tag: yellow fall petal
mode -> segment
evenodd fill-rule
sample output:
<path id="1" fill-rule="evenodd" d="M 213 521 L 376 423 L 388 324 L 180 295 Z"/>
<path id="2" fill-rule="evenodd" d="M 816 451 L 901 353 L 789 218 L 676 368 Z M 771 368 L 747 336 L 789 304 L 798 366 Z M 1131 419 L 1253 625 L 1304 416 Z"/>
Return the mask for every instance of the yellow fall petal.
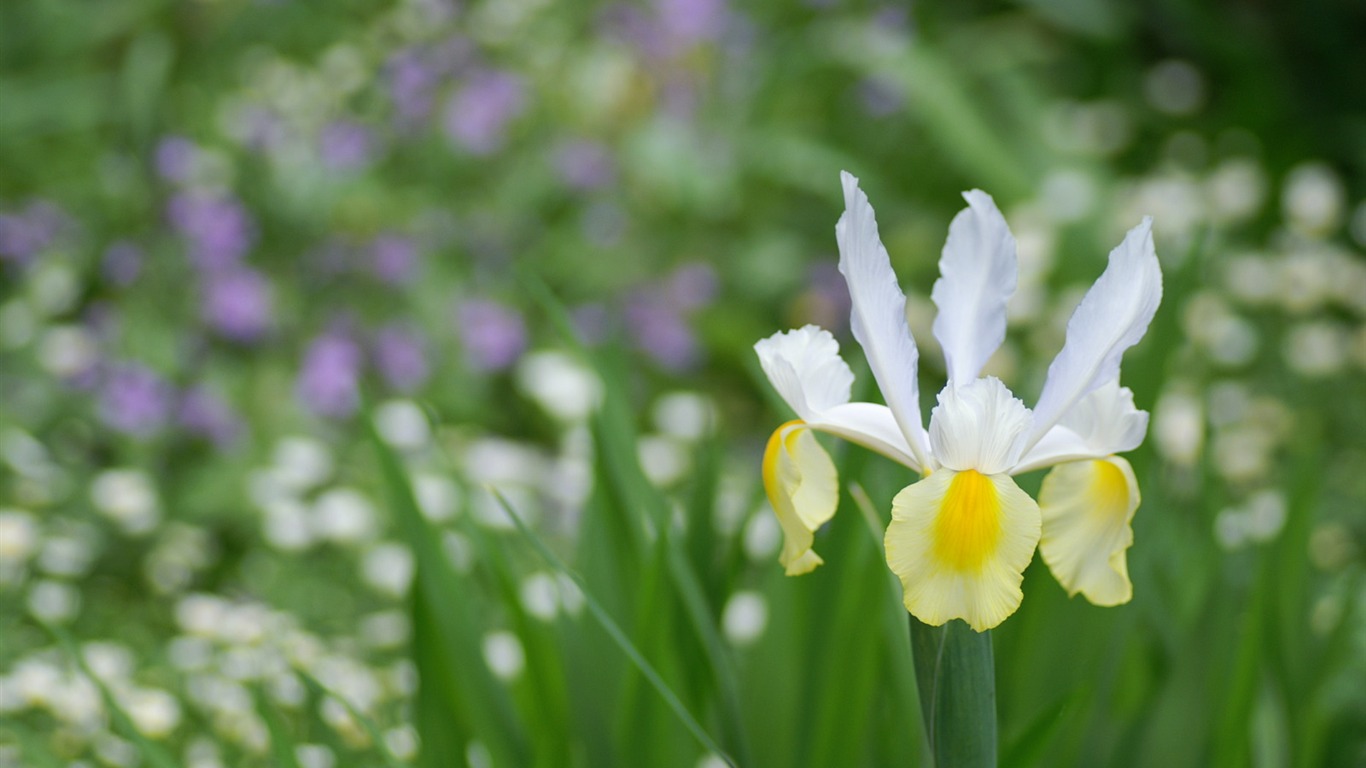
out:
<path id="1" fill-rule="evenodd" d="M 924 623 L 937 626 L 955 618 L 962 618 L 978 632 L 995 627 L 1017 609 L 1022 599 L 1021 580 L 1040 537 L 1040 516 L 1038 505 L 1005 474 L 985 475 L 974 470 L 956 471 L 944 468 L 902 490 L 893 501 L 893 518 L 885 535 L 887 564 L 902 582 L 906 609 Z"/>
<path id="2" fill-rule="evenodd" d="M 1041 554 L 1055 577 L 1072 596 L 1079 592 L 1095 605 L 1114 606 L 1128 602 L 1133 594 L 1127 570 L 1126 550 L 1134 543 L 1131 522 L 1141 500 L 1137 482 L 1130 464 L 1122 457 L 1112 456 L 1104 459 L 1080 461 L 1058 465 L 1045 477 L 1040 494 L 1042 521 Z"/>
<path id="3" fill-rule="evenodd" d="M 765 489 L 784 535 L 784 541 L 780 561 L 789 576 L 806 574 L 824 562 L 813 550 L 814 532 L 834 515 L 838 502 L 838 477 L 833 462 L 804 422 L 795 420 L 784 424 L 775 431 L 768 442 L 763 461 L 763 477 Z"/>

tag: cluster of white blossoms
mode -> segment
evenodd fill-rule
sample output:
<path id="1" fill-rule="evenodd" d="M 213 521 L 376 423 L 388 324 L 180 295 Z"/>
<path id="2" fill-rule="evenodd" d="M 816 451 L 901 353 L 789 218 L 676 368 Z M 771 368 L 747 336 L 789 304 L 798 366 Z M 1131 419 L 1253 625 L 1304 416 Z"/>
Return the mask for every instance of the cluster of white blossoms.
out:
<path id="1" fill-rule="evenodd" d="M 775 335 L 754 346 L 769 381 L 800 418 L 780 426 L 770 439 L 763 463 L 764 484 L 785 536 L 780 560 L 790 576 L 808 572 L 823 562 L 813 549 L 814 532 L 835 514 L 839 493 L 835 467 L 811 430 L 835 434 L 891 458 L 924 476 L 896 496 L 885 540 L 888 565 L 902 582 L 907 610 L 931 626 L 961 617 L 979 632 L 997 625 L 1020 606 L 1022 574 L 1037 547 L 1063 587 L 1100 605 L 1120 605 L 1132 597 L 1125 554 L 1133 539 L 1130 523 L 1139 503 L 1138 483 L 1128 462 L 1114 454 L 1137 448 L 1146 433 L 1148 414 L 1135 408 L 1131 391 L 1119 385 L 1121 355 L 1143 337 L 1162 297 L 1162 280 L 1148 218 L 1129 232 L 1068 322 L 1064 346 L 1052 363 L 1038 403 L 1031 411 L 996 377 L 979 377 L 984 364 L 1006 337 L 1006 306 L 1017 285 L 1016 246 L 1005 219 L 987 194 L 974 190 L 964 195 L 970 206 L 953 219 L 931 297 L 938 310 L 932 332 L 944 351 L 948 377 L 926 429 L 919 410 L 918 349 L 906 322 L 906 302 L 879 236 L 872 206 L 852 175 L 842 174 L 846 211 L 836 226 L 840 264 L 852 298 L 852 333 L 863 348 L 886 405 L 850 401 L 853 375 L 831 334 L 812 325 Z M 1011 476 L 1051 466 L 1037 502 L 1017 486 Z"/>

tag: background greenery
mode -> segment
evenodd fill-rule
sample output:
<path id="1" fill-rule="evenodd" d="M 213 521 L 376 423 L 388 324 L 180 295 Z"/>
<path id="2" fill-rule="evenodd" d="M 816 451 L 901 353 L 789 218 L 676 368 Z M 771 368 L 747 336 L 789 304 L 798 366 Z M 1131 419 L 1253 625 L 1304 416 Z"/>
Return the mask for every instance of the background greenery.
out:
<path id="1" fill-rule="evenodd" d="M 1136 597 L 1116 610 L 1068 599 L 1038 562 L 1026 573 L 1023 607 L 995 633 L 1003 765 L 1344 766 L 1366 763 L 1366 629 L 1361 582 L 1366 500 L 1366 104 L 1363 6 L 1350 2 L 928 2 L 909 7 L 844 0 L 588 2 L 10 0 L 0 14 L 0 766 L 682 765 L 807 766 L 925 764 L 904 611 L 879 545 L 892 494 L 912 479 L 875 455 L 832 444 L 848 493 L 817 545 L 828 565 L 801 579 L 783 578 L 757 468 L 765 437 L 789 415 L 761 378 L 750 345 L 775 331 L 814 321 L 837 333 L 865 388 L 871 381 L 847 332 L 847 296 L 834 269 L 839 169 L 861 176 L 906 291 L 927 393 L 941 387 L 927 292 L 959 190 L 980 187 L 996 196 L 1020 241 L 1022 275 L 1007 342 L 990 366 L 1030 402 L 1076 301 L 1128 227 L 1152 213 L 1167 293 L 1147 340 L 1126 357 L 1124 380 L 1154 417 L 1147 444 L 1130 456 L 1145 494 L 1129 559 Z"/>

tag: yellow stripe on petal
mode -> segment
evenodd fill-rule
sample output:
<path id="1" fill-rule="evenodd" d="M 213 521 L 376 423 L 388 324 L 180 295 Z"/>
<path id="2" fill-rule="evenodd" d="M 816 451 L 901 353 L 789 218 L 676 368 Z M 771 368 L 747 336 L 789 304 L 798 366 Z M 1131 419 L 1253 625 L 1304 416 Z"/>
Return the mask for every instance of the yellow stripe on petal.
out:
<path id="1" fill-rule="evenodd" d="M 762 471 L 765 490 L 784 534 L 784 541 L 780 561 L 789 576 L 807 573 L 823 563 L 822 559 L 813 551 L 814 532 L 834 515 L 838 502 L 838 478 L 833 462 L 804 422 L 796 420 L 781 425 L 771 436 L 766 447 Z"/>
<path id="2" fill-rule="evenodd" d="M 978 631 L 993 628 L 1014 612 L 1022 601 L 1021 583 L 1023 571 L 1031 560 L 1040 535 L 1039 506 L 1006 475 L 984 475 L 974 470 L 959 472 L 943 468 L 901 491 L 893 501 L 893 518 L 884 538 L 888 565 L 902 582 L 905 608 L 924 623 L 936 626 L 959 617 Z"/>
<path id="3" fill-rule="evenodd" d="M 1001 505 L 994 486 L 989 478 L 974 470 L 955 473 L 950 482 L 934 527 L 933 550 L 935 557 L 946 566 L 962 571 L 979 570 L 996 547 L 1001 533 L 1000 523 Z"/>
<path id="4" fill-rule="evenodd" d="M 1120 457 L 1112 456 L 1104 459 L 1081 461 L 1058 465 L 1045 477 L 1040 494 L 1040 504 L 1043 522 L 1040 551 L 1051 571 L 1071 596 L 1081 592 L 1093 604 L 1104 606 L 1120 605 L 1132 599 L 1132 587 L 1127 570 L 1126 552 L 1133 542 L 1131 522 L 1141 500 L 1136 479 L 1128 462 Z"/>

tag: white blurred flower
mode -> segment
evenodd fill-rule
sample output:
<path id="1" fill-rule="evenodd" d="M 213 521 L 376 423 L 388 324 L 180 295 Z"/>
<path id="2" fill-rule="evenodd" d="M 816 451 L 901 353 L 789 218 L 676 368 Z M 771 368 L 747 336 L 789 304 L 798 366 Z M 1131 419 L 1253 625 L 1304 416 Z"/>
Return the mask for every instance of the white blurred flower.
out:
<path id="1" fill-rule="evenodd" d="M 1341 180 L 1329 166 L 1323 163 L 1313 162 L 1299 165 L 1288 173 L 1282 195 L 1282 206 L 1285 215 L 1293 227 L 1311 236 L 1321 236 L 1329 234 L 1341 224 L 1345 203 L 1345 194 Z"/>
<path id="2" fill-rule="evenodd" d="M 105 470 L 92 480 L 90 495 L 95 508 L 118 525 L 127 534 L 138 535 L 150 532 L 161 519 L 157 492 L 149 476 L 142 470 L 131 468 Z"/>
<path id="3" fill-rule="evenodd" d="M 782 540 L 782 533 L 776 516 L 767 508 L 751 516 L 743 531 L 743 544 L 744 550 L 750 559 L 757 562 L 767 562 L 777 552 Z"/>
<path id="4" fill-rule="evenodd" d="M 301 551 L 315 544 L 315 537 L 308 509 L 301 501 L 290 498 L 282 498 L 263 506 L 262 533 L 266 541 L 272 546 L 283 551 Z"/>
<path id="5" fill-rule="evenodd" d="M 73 378 L 90 369 L 99 360 L 99 351 L 97 342 L 88 331 L 79 326 L 54 326 L 46 331 L 40 339 L 37 351 L 38 360 L 43 369 L 55 377 L 65 379 Z"/>
<path id="6" fill-rule="evenodd" d="M 74 618 L 80 609 L 81 599 L 79 591 L 70 584 L 49 580 L 40 580 L 33 583 L 29 590 L 27 602 L 29 611 L 38 618 L 51 623 L 64 623 Z"/>
<path id="7" fill-rule="evenodd" d="M 394 597 L 402 597 L 408 593 L 415 571 L 415 565 L 412 553 L 406 546 L 386 541 L 370 549 L 364 554 L 362 562 L 362 575 L 367 584 L 379 591 Z"/>
<path id="8" fill-rule="evenodd" d="M 525 485 L 534 483 L 545 472 L 546 460 L 540 451 L 527 445 L 506 439 L 485 437 L 471 441 L 464 451 L 462 465 L 467 478 L 475 485 L 512 483 Z"/>
<path id="9" fill-rule="evenodd" d="M 92 546 L 84 538 L 68 535 L 53 535 L 43 539 L 38 559 L 38 568 L 48 574 L 69 577 L 78 577 L 86 574 L 93 564 L 95 553 Z"/>
<path id="10" fill-rule="evenodd" d="M 336 764 L 336 757 L 332 750 L 327 745 L 306 743 L 295 745 L 295 755 L 301 768 L 333 768 Z"/>
<path id="11" fill-rule="evenodd" d="M 751 591 L 741 591 L 735 593 L 726 603 L 722 616 L 722 629 L 728 640 L 735 646 L 744 646 L 752 644 L 761 636 L 767 624 L 768 610 L 765 598 L 759 593 Z"/>
<path id="12" fill-rule="evenodd" d="M 1204 103 L 1205 93 L 1205 81 L 1203 76 L 1190 62 L 1174 59 L 1169 59 L 1159 63 L 1149 70 L 1144 79 L 1144 93 L 1150 105 L 1161 112 L 1173 115 L 1187 115 L 1198 111 Z"/>
<path id="13" fill-rule="evenodd" d="M 500 630 L 485 635 L 483 642 L 483 653 L 486 664 L 496 677 L 509 682 L 520 675 L 525 665 L 525 653 L 521 642 L 515 634 Z"/>
<path id="14" fill-rule="evenodd" d="M 415 451 L 425 447 L 429 442 L 431 435 L 431 427 L 426 414 L 414 402 L 407 400 L 392 400 L 381 404 L 375 410 L 374 417 L 376 428 L 382 438 L 394 448 L 405 451 Z"/>
<path id="15" fill-rule="evenodd" d="M 536 572 L 529 575 L 522 580 L 519 590 L 520 600 L 525 611 L 530 615 L 542 621 L 552 621 L 559 611 L 559 586 L 555 576 L 545 572 Z"/>
<path id="16" fill-rule="evenodd" d="M 1344 329 L 1331 321 L 1315 321 L 1296 324 L 1287 331 L 1283 346 L 1283 354 L 1289 367 L 1298 374 L 1308 377 L 1325 377 L 1339 372 L 1345 364 L 1348 348 L 1348 338 Z"/>
<path id="17" fill-rule="evenodd" d="M 299 492 L 313 488 L 330 477 L 333 470 L 333 460 L 330 450 L 321 442 L 312 438 L 301 436 L 291 436 L 280 439 L 275 448 L 273 460 L 276 480 L 285 488 Z"/>
<path id="18" fill-rule="evenodd" d="M 134 690 L 125 697 L 122 703 L 127 713 L 137 729 L 149 738 L 162 739 L 171 734 L 179 725 L 182 714 L 179 701 L 169 693 L 158 689 L 141 688 Z"/>
<path id="19" fill-rule="evenodd" d="M 691 470 L 691 458 L 685 446 L 676 439 L 662 435 L 644 435 L 637 440 L 637 452 L 641 467 L 648 479 L 657 486 L 667 486 L 680 480 Z"/>
<path id="20" fill-rule="evenodd" d="M 375 511 L 369 499 L 358 490 L 347 487 L 337 487 L 325 491 L 315 500 L 312 510 L 312 527 L 319 537 L 343 544 L 359 543 L 375 536 L 377 524 Z"/>
<path id="21" fill-rule="evenodd" d="M 1084 219 L 1091 211 L 1099 194 L 1095 181 L 1088 174 L 1076 169 L 1058 169 L 1047 174 L 1042 181 L 1040 189 L 1040 209 L 1054 221 L 1060 223 L 1069 223 Z"/>
<path id="22" fill-rule="evenodd" d="M 65 314 L 72 309 L 83 287 L 82 282 L 71 268 L 65 264 L 49 259 L 36 262 L 36 267 L 30 271 L 27 281 L 32 305 L 41 313 L 51 317 Z"/>
<path id="23" fill-rule="evenodd" d="M 686 441 L 696 441 L 704 437 L 714 429 L 717 417 L 715 405 L 708 396 L 696 392 L 678 391 L 662 395 L 656 400 L 651 413 L 654 426 L 662 433 Z"/>
<path id="24" fill-rule="evenodd" d="M 1158 451 L 1171 463 L 1192 467 L 1199 459 L 1204 443 L 1204 408 L 1199 396 L 1183 389 L 1171 388 L 1160 396 L 1154 409 L 1153 435 Z"/>
<path id="25" fill-rule="evenodd" d="M 581 363 L 573 356 L 565 352 L 550 350 L 529 353 L 522 358 L 517 367 L 516 380 L 519 389 L 552 416 L 566 422 L 577 422 L 586 419 L 600 404 L 602 396 L 602 382 L 595 372 Z"/>
<path id="26" fill-rule="evenodd" d="M 461 498 L 459 489 L 451 479 L 441 475 L 419 472 L 412 477 L 413 490 L 420 510 L 426 519 L 435 523 L 444 522 L 455 518 L 461 507 Z"/>
<path id="27" fill-rule="evenodd" d="M 1257 305 L 1266 303 L 1277 297 L 1278 287 L 1278 267 L 1272 260 L 1260 255 L 1250 254 L 1232 258 L 1224 262 L 1223 284 L 1232 296 L 1243 303 Z"/>
<path id="28" fill-rule="evenodd" d="M 399 610 L 389 610 L 369 614 L 361 618 L 359 625 L 359 636 L 368 647 L 376 649 L 387 649 L 396 648 L 406 643 L 411 635 L 411 623 L 406 613 Z"/>
<path id="29" fill-rule="evenodd" d="M 22 564 L 34 554 L 39 544 L 39 529 L 34 517 L 30 513 L 13 509 L 0 509 L 0 565 L 9 564 Z"/>
<path id="30" fill-rule="evenodd" d="M 417 733 L 414 727 L 408 724 L 403 724 L 385 731 L 383 735 L 384 745 L 391 754 L 401 761 L 409 761 L 417 756 L 419 742 Z"/>
<path id="31" fill-rule="evenodd" d="M 1211 216 L 1222 221 L 1242 221 L 1256 214 L 1265 202 L 1268 183 L 1265 173 L 1259 164 L 1247 158 L 1233 158 L 1220 163 L 1206 180 L 1206 189 L 1211 205 Z"/>

